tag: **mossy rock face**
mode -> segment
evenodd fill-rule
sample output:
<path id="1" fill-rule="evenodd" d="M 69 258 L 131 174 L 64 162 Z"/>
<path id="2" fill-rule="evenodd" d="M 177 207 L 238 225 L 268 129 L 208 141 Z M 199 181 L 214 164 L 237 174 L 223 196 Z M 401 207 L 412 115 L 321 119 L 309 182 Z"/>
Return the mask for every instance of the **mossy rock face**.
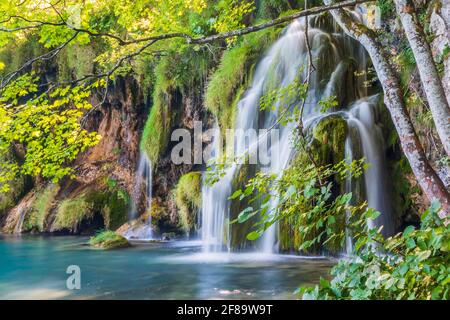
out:
<path id="1" fill-rule="evenodd" d="M 26 216 L 23 225 L 23 231 L 27 232 L 30 231 L 34 231 L 41 232 L 45 231 L 45 222 L 47 217 L 55 202 L 55 198 L 59 191 L 59 186 L 55 184 L 49 184 L 36 192 L 36 196 L 30 211 Z"/>
<path id="2" fill-rule="evenodd" d="M 1 48 L 0 49 L 0 61 L 6 66 L 0 73 L 4 75 L 17 70 L 21 67 L 28 61 L 32 59 L 45 53 L 46 51 L 43 47 L 39 42 L 39 37 L 36 35 L 32 35 L 28 37 L 16 42 L 10 42 Z M 39 62 L 33 65 L 33 69 L 38 69 L 43 63 Z"/>
<path id="3" fill-rule="evenodd" d="M 9 182 L 9 191 L 0 193 L 0 219 L 4 215 L 13 207 L 14 207 L 21 198 L 27 191 L 30 183 L 26 177 L 22 176 L 17 176 L 14 180 Z M 3 157 L 0 157 L 0 163 L 3 161 L 8 162 L 13 161 L 14 157 L 13 152 Z M 0 170 L 3 170 L 1 166 L 0 165 Z"/>
<path id="4" fill-rule="evenodd" d="M 331 115 L 323 118 L 315 124 L 310 133 L 310 152 L 319 165 L 336 164 L 342 161 L 345 157 L 345 143 L 348 132 L 348 128 L 347 121 L 339 115 Z M 280 250 L 283 252 L 297 252 L 302 242 L 311 240 L 319 234 L 312 233 L 307 235 L 299 233 L 299 226 L 307 226 L 309 222 L 301 220 L 299 216 L 295 216 L 286 221 L 279 222 L 279 234 Z M 337 241 L 330 241 L 323 245 L 318 245 L 310 249 L 306 253 L 318 253 L 321 249 L 332 253 L 336 253 L 342 251 L 341 244 Z M 291 164 L 290 170 L 295 170 L 296 167 L 303 167 L 311 164 L 308 154 L 304 152 L 300 152 Z M 344 231 L 345 225 L 345 215 L 336 217 L 335 230 L 336 233 Z M 342 192 L 344 187 L 343 181 L 335 180 L 333 184 L 332 192 L 337 195 Z"/>
<path id="5" fill-rule="evenodd" d="M 4 193 L 0 193 L 0 217 L 7 213 L 9 209 L 10 209 L 18 202 L 20 198 L 23 194 L 26 188 L 26 177 L 19 177 L 10 183 L 10 190 Z"/>
<path id="6" fill-rule="evenodd" d="M 212 75 L 207 86 L 205 97 L 205 104 L 207 109 L 218 119 L 221 130 L 225 130 L 233 127 L 235 118 L 237 103 L 238 99 L 248 86 L 251 80 L 252 70 L 264 51 L 276 38 L 280 30 L 271 28 L 259 32 L 242 37 L 236 45 L 224 53 L 219 66 Z"/>
<path id="7" fill-rule="evenodd" d="M 170 112 L 172 101 L 172 92 L 163 90 L 159 87 L 157 87 L 153 95 L 153 104 L 148 118 L 145 124 L 141 142 L 141 147 L 146 153 L 152 163 L 156 163 L 159 157 L 164 151 L 168 143 L 170 131 L 173 121 Z"/>
<path id="8" fill-rule="evenodd" d="M 345 142 L 348 131 L 347 121 L 338 115 L 332 115 L 322 118 L 316 125 L 312 131 L 313 140 L 311 144 L 311 150 L 317 161 L 322 165 L 331 164 L 337 164 L 345 158 Z"/>
<path id="9" fill-rule="evenodd" d="M 59 81 L 69 81 L 83 77 L 94 72 L 94 61 L 97 55 L 94 48 L 92 44 L 88 45 L 81 45 L 76 43 L 64 49 L 58 57 L 57 63 L 58 67 L 58 77 Z"/>
<path id="10" fill-rule="evenodd" d="M 189 93 L 192 94 L 195 89 L 200 96 L 203 82 L 208 72 L 211 57 L 205 52 L 192 50 L 192 48 L 188 47 L 181 52 L 170 52 L 164 57 L 160 61 L 154 69 L 154 81 L 150 113 L 145 125 L 141 141 L 141 149 L 145 151 L 152 163 L 156 163 L 159 158 L 165 151 L 169 143 L 170 134 L 173 126 L 181 122 L 181 117 L 183 109 L 182 99 Z"/>
<path id="11" fill-rule="evenodd" d="M 86 228 L 90 229 L 103 226 L 109 229 L 115 230 L 127 221 L 127 210 L 129 202 L 129 195 L 122 189 L 115 187 L 100 189 L 88 188 L 72 198 L 67 198 L 60 202 L 56 210 L 56 216 L 52 226 L 51 231 L 61 231 L 65 230 L 74 233 L 79 233 L 83 228 L 82 223 L 85 223 Z M 94 224 L 94 218 L 97 219 Z M 98 220 L 100 217 L 102 221 Z"/>
<path id="12" fill-rule="evenodd" d="M 201 172 L 191 172 L 184 175 L 179 179 L 178 183 L 173 192 L 176 205 L 178 209 L 178 214 L 182 228 L 188 235 L 192 235 L 195 232 L 197 220 L 197 215 L 202 203 L 201 186 Z"/>
<path id="13" fill-rule="evenodd" d="M 52 227 L 52 231 L 56 231 L 69 230 L 70 232 L 77 233 L 79 230 L 79 226 L 83 220 L 88 220 L 92 218 L 94 214 L 93 209 L 93 203 L 87 200 L 86 194 L 83 194 L 75 198 L 63 200 L 59 205 L 57 209 L 56 217 Z"/>
<path id="14" fill-rule="evenodd" d="M 89 243 L 92 246 L 103 249 L 109 249 L 122 248 L 131 246 L 128 240 L 124 237 L 112 231 L 104 231 L 99 233 L 95 236 L 90 238 Z"/>

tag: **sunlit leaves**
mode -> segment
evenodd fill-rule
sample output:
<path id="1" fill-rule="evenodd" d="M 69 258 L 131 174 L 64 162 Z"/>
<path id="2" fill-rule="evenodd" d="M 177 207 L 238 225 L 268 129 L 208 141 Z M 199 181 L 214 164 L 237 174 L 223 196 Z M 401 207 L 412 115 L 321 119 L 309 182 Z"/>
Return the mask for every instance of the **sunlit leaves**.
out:
<path id="1" fill-rule="evenodd" d="M 0 155 L 2 159 L 7 159 L 12 146 L 21 145 L 25 151 L 20 166 L 11 161 L 3 160 L 1 164 L 2 168 L 0 172 L 0 185 L 3 191 L 8 190 L 8 182 L 14 179 L 19 174 L 44 177 L 57 181 L 66 176 L 74 174 L 74 170 L 70 167 L 70 163 L 76 158 L 79 153 L 98 143 L 100 136 L 94 132 L 89 132 L 82 128 L 79 120 L 92 106 L 87 100 L 92 89 L 89 85 L 85 88 L 77 87 L 63 87 L 57 88 L 48 94 L 37 94 L 37 79 L 31 75 L 26 75 L 21 77 L 15 82 L 8 86 L 0 98 Z"/>
<path id="2" fill-rule="evenodd" d="M 144 44 L 144 42 L 133 42 L 145 38 L 173 34 L 181 34 L 192 37 L 199 37 L 214 33 L 232 30 L 243 26 L 243 18 L 253 10 L 253 3 L 249 1 L 225 0 L 216 1 L 202 0 L 132 0 L 93 0 L 80 2 L 76 0 L 56 1 L 45 0 L 41 1 L 12 1 L 0 0 L 0 45 L 25 39 L 35 34 L 44 47 L 51 49 L 63 44 L 78 32 L 78 36 L 71 41 L 80 45 L 90 44 L 94 39 L 100 55 L 93 60 L 101 62 L 102 66 L 106 68 L 116 63 L 118 59 L 131 53 Z M 157 51 L 165 47 L 173 45 L 173 40 L 159 42 L 146 51 Z M 101 41 L 101 49 L 97 46 Z"/>
<path id="3" fill-rule="evenodd" d="M 216 10 L 221 13 L 216 17 L 212 19 L 212 27 L 215 31 L 220 33 L 238 29 L 243 27 L 242 18 L 251 13 L 254 9 L 253 2 L 249 1 L 229 0 L 219 0 L 216 6 Z M 227 41 L 232 42 L 233 40 L 232 38 Z"/>

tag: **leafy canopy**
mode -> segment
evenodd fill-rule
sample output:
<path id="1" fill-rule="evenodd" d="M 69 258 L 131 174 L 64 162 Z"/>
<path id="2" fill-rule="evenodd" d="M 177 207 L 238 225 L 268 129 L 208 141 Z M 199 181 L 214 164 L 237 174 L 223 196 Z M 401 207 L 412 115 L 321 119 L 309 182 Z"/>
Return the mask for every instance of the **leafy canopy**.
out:
<path id="1" fill-rule="evenodd" d="M 67 175 L 72 175 L 75 171 L 68 165 L 79 153 L 96 144 L 101 138 L 94 132 L 89 132 L 81 128 L 79 118 L 93 106 L 87 101 L 92 85 L 83 89 L 79 87 L 66 87 L 56 89 L 49 94 L 39 94 L 37 80 L 31 73 L 20 77 L 5 89 L 0 98 L 0 159 L 4 159 L 0 163 L 0 192 L 5 192 L 9 190 L 9 183 L 18 175 L 40 176 L 51 179 L 55 182 Z M 14 159 L 8 156 L 12 147 L 22 146 L 26 150 L 21 165 Z"/>
<path id="2" fill-rule="evenodd" d="M 134 63 L 140 59 L 142 53 L 146 53 L 145 58 L 165 50 L 182 50 L 188 43 L 182 38 L 195 38 L 242 27 L 243 18 L 253 10 L 252 1 L 226 0 L 213 1 L 207 0 L 90 0 L 85 1 L 71 0 L 60 1 L 50 0 L 0 0 L 0 58 L 11 55 L 17 47 L 31 45 L 31 39 L 38 39 L 40 56 L 27 56 L 25 61 L 20 61 L 18 66 L 10 61 L 0 61 L 0 160 L 0 193 L 9 190 L 11 181 L 20 174 L 46 178 L 56 181 L 66 176 L 72 176 L 76 173 L 70 164 L 79 154 L 97 143 L 100 138 L 95 132 L 89 132 L 82 127 L 80 120 L 93 107 L 88 101 L 93 92 L 105 86 L 118 75 L 133 72 Z M 65 50 L 73 50 L 73 46 L 88 46 L 94 49 L 94 74 L 82 74 L 64 83 L 44 77 L 47 62 L 54 63 L 58 55 Z M 169 38 L 175 34 L 182 39 L 152 43 L 149 38 Z M 20 155 L 17 160 L 11 153 Z M 108 90 L 103 89 L 105 98 Z M 3 55 L 8 49 L 10 55 Z"/>

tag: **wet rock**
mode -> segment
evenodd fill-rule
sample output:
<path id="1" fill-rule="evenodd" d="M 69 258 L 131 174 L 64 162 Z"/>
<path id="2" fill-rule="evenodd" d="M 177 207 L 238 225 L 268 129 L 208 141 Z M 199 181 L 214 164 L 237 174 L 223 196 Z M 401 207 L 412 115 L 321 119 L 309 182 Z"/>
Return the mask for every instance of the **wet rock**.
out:
<path id="1" fill-rule="evenodd" d="M 92 246 L 103 249 L 109 249 L 129 247 L 131 245 L 130 244 L 126 238 L 112 231 L 103 231 L 95 236 L 90 238 L 89 243 Z"/>

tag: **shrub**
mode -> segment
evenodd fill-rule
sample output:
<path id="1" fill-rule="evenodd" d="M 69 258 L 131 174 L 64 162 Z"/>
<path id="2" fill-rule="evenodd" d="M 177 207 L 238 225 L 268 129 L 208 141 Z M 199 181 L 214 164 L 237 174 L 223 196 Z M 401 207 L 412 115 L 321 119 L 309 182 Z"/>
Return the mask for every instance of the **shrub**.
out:
<path id="1" fill-rule="evenodd" d="M 367 229 L 363 232 L 353 234 L 356 241 L 354 256 L 348 260 L 341 260 L 331 271 L 332 281 L 321 279 L 319 285 L 313 288 L 303 288 L 299 290 L 304 299 L 410 299 L 450 299 L 450 225 L 439 217 L 440 206 L 435 202 L 427 211 L 422 214 L 420 227 L 417 231 L 412 225 L 408 227 L 401 233 L 385 240 L 377 229 Z"/>

